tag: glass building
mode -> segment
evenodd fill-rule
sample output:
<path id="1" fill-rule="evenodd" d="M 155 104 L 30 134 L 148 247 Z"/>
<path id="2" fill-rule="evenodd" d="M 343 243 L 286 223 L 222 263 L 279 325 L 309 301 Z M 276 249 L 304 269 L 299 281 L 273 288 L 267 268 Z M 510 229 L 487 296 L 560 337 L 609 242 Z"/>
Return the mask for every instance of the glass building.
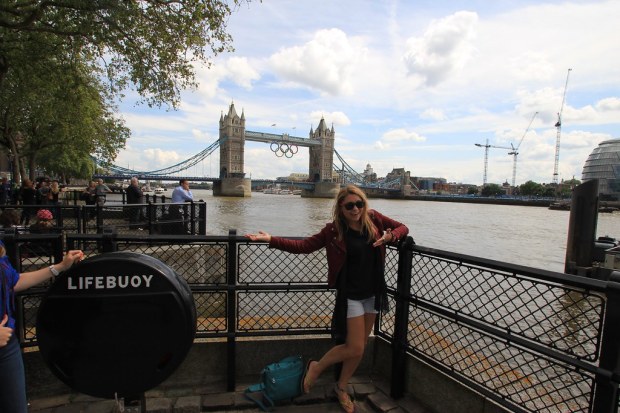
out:
<path id="1" fill-rule="evenodd" d="M 620 139 L 614 139 L 601 142 L 598 147 L 594 149 L 585 162 L 582 173 L 582 181 L 585 182 L 592 179 L 599 179 L 599 199 L 603 200 L 620 201 Z"/>

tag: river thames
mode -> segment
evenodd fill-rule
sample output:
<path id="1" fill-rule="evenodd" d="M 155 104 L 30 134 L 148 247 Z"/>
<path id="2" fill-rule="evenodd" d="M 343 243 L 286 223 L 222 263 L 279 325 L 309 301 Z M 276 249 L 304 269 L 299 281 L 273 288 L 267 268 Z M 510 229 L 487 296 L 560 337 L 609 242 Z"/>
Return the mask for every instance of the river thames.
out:
<path id="1" fill-rule="evenodd" d="M 548 270 L 563 272 L 570 212 L 537 207 L 404 200 L 370 199 L 370 207 L 409 226 L 410 234 L 418 245 Z M 281 236 L 309 236 L 319 231 L 331 218 L 333 200 L 305 198 L 294 195 L 278 195 L 253 192 L 250 198 L 214 197 L 210 190 L 192 190 L 195 199 L 207 201 L 207 234 L 212 235 L 227 235 L 230 229 L 236 229 L 239 235 L 260 230 Z M 598 214 L 597 236 L 606 235 L 620 239 L 620 212 Z"/>

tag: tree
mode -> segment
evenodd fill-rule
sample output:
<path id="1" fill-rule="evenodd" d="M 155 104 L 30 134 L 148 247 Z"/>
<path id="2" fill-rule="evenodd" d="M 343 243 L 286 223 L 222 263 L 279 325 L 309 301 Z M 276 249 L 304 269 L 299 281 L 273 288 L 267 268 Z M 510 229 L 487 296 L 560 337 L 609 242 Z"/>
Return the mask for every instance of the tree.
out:
<path id="1" fill-rule="evenodd" d="M 482 188 L 481 195 L 485 197 L 496 196 L 505 194 L 505 192 L 502 187 L 496 184 L 487 184 Z"/>
<path id="2" fill-rule="evenodd" d="M 530 180 L 519 186 L 519 193 L 524 196 L 542 196 L 544 191 L 544 187 L 540 184 L 539 184 Z"/>
<path id="3" fill-rule="evenodd" d="M 86 177 L 93 169 L 86 166 L 85 159 L 92 164 L 91 155 L 107 160 L 113 160 L 129 135 L 129 131 L 115 115 L 115 108 L 110 95 L 88 63 L 80 60 L 80 55 L 73 52 L 71 47 L 46 43 L 47 37 L 38 33 L 13 33 L 10 40 L 18 40 L 22 48 L 12 51 L 14 66 L 8 72 L 0 89 L 0 144 L 4 145 L 13 157 L 14 168 L 13 175 L 34 178 L 36 167 L 43 167 L 47 172 L 66 177 L 75 176 Z"/>
<path id="4" fill-rule="evenodd" d="M 210 67 L 211 61 L 207 48 L 214 56 L 220 53 L 233 50 L 231 37 L 226 31 L 226 23 L 233 10 L 225 0 L 137 0 L 118 1 L 96 0 L 55 0 L 39 1 L 5 0 L 0 7 L 0 86 L 14 63 L 14 51 L 20 46 L 4 40 L 13 35 L 23 33 L 38 33 L 46 44 L 65 45 L 70 44 L 85 62 L 99 62 L 105 69 L 112 93 L 120 93 L 131 84 L 148 105 L 160 105 L 165 102 L 175 108 L 179 104 L 180 90 L 195 87 L 194 63 L 200 62 Z M 232 0 L 233 8 L 237 7 L 248 0 Z"/>

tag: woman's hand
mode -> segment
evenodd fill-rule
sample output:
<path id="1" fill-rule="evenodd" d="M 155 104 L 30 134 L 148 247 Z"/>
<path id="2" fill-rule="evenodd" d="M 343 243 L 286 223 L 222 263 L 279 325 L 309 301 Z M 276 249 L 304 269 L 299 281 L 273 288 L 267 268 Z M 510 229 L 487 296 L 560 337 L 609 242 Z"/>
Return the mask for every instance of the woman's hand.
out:
<path id="1" fill-rule="evenodd" d="M 82 260 L 85 254 L 80 250 L 69 250 L 65 255 L 61 263 L 55 265 L 58 271 L 65 271 L 69 269 L 74 263 Z"/>
<path id="2" fill-rule="evenodd" d="M 245 234 L 245 237 L 250 239 L 252 241 L 259 241 L 270 242 L 271 238 L 271 235 L 263 231 L 259 231 L 258 234 Z"/>
<path id="3" fill-rule="evenodd" d="M 6 313 L 0 323 L 0 348 L 1 348 L 7 345 L 11 337 L 13 332 L 12 328 L 5 326 L 8 322 L 8 316 Z"/>
<path id="4" fill-rule="evenodd" d="M 391 232 L 391 229 L 388 228 L 385 232 L 383 236 L 373 243 L 374 248 L 383 244 L 386 244 L 393 241 L 394 237 Z"/>

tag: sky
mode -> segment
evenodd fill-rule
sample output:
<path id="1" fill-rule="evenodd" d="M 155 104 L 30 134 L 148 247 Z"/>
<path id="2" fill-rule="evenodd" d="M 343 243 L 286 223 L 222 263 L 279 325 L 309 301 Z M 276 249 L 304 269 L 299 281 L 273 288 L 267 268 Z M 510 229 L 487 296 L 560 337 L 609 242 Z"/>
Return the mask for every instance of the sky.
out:
<path id="1" fill-rule="evenodd" d="M 183 92 L 178 111 L 135 104 L 138 98 L 129 93 L 120 106 L 120 113 L 133 133 L 114 164 L 139 171 L 150 171 L 173 165 L 202 151 L 218 139 L 219 118 L 234 103 L 237 114 L 245 113 L 247 130 L 308 138 L 322 117 L 335 131 L 335 150 L 359 173 L 369 164 L 380 178 L 395 168 L 405 168 L 412 176 L 445 178 L 449 182 L 483 184 L 485 149 L 474 144 L 488 145 L 487 183 L 512 183 L 514 156 L 497 147 L 518 148 L 516 186 L 530 180 L 541 183 L 553 182 L 558 130 L 555 126 L 561 109 L 562 119 L 557 180 L 580 179 L 585 160 L 601 141 L 620 138 L 620 45 L 616 26 L 620 18 L 620 1 L 582 1 L 474 0 L 466 1 L 266 0 L 242 5 L 229 17 L 228 28 L 236 51 L 215 57 L 211 68 L 197 67 L 198 89 Z M 272 179 L 292 173 L 308 173 L 308 150 L 302 147 L 292 158 L 276 157 L 268 144 L 246 141 L 244 171 L 247 177 Z M 219 168 L 219 150 L 186 172 L 191 175 L 217 177 Z"/>

